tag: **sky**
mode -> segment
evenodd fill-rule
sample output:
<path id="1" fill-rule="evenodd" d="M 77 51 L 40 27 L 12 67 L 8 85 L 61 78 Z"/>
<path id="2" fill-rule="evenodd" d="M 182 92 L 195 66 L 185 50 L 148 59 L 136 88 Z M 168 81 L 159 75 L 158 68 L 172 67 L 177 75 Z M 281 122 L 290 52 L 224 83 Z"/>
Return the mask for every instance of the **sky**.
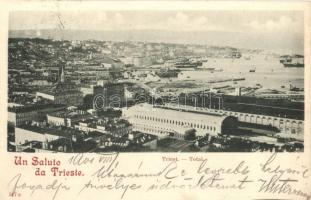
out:
<path id="1" fill-rule="evenodd" d="M 105 35 L 105 39 L 118 40 L 139 39 L 143 39 L 147 41 L 168 42 L 203 43 L 215 45 L 231 45 L 239 47 L 252 48 L 285 49 L 303 52 L 304 30 L 303 11 L 289 11 L 239 10 L 215 10 L 195 11 L 191 10 L 175 11 L 165 11 L 161 10 L 149 11 L 144 10 L 134 11 L 114 11 L 82 10 L 80 11 L 62 11 L 58 12 L 52 11 L 11 11 L 9 17 L 9 30 L 40 30 L 44 29 L 63 30 L 113 31 L 116 34 Z M 128 34 L 121 34 L 121 31 L 128 31 Z"/>
<path id="2" fill-rule="evenodd" d="M 64 12 L 20 11 L 11 12 L 9 20 L 10 30 L 45 29 L 58 29 L 62 28 L 67 29 L 90 30 L 158 30 L 181 31 L 216 31 L 245 32 L 277 32 L 288 31 L 298 33 L 303 33 L 303 13 L 298 11 L 216 11 L 213 10 L 209 11 L 134 11 L 66 11 Z"/>

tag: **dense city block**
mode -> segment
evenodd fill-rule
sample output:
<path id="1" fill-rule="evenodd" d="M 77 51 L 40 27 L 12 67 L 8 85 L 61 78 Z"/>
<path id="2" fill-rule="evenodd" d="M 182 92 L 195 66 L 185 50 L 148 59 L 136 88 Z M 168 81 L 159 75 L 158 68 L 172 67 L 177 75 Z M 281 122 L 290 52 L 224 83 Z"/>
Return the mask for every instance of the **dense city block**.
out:
<path id="1" fill-rule="evenodd" d="M 303 56 L 297 54 L 287 55 L 266 50 L 237 48 L 226 46 L 125 41 L 79 40 L 62 40 L 31 38 L 9 38 L 8 47 L 8 141 L 7 145 L 8 151 L 27 152 L 170 152 L 290 152 L 304 151 L 304 113 Z M 282 76 L 285 72 L 293 76 Z"/>

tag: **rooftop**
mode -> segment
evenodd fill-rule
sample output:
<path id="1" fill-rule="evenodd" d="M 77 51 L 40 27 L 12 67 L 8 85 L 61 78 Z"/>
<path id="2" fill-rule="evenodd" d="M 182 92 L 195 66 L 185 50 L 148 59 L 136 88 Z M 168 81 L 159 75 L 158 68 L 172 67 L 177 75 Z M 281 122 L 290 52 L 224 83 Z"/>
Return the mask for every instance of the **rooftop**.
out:
<path id="1" fill-rule="evenodd" d="M 62 110 L 64 111 L 53 112 L 55 113 L 50 113 L 49 116 L 57 117 L 62 118 L 68 118 L 72 119 L 85 118 L 92 117 L 92 115 L 84 111 L 74 111 Z"/>
<path id="2" fill-rule="evenodd" d="M 48 127 L 43 127 L 28 125 L 22 125 L 16 128 L 24 129 L 26 130 L 35 132 L 41 134 L 46 134 L 58 136 L 68 138 L 70 138 L 74 135 L 78 135 L 82 134 L 80 131 L 73 129 L 61 127 L 54 128 Z"/>
<path id="3" fill-rule="evenodd" d="M 59 95 L 73 93 L 81 93 L 78 87 L 75 83 L 70 82 L 66 81 L 68 82 L 59 82 L 55 84 L 47 89 L 38 92 L 52 95 Z"/>
<path id="4" fill-rule="evenodd" d="M 34 104 L 32 105 L 21 106 L 17 106 L 9 107 L 8 110 L 9 112 L 22 113 L 34 111 L 38 111 L 46 109 L 65 108 L 65 106 L 60 104 Z"/>
<path id="5" fill-rule="evenodd" d="M 211 113 L 181 108 L 183 107 L 177 108 L 161 106 L 154 107 L 149 104 L 145 103 L 143 104 L 139 104 L 129 108 L 126 110 L 124 110 L 124 113 L 129 113 L 134 111 L 136 113 L 141 113 L 144 115 L 153 115 L 162 116 L 166 118 L 182 120 L 187 121 L 189 121 L 189 119 L 195 119 L 202 122 L 207 122 L 205 121 L 214 122 L 221 122 L 228 117 L 222 114 Z M 175 117 L 178 116 L 177 118 Z"/>
<path id="6" fill-rule="evenodd" d="M 68 152 L 72 151 L 72 145 L 71 141 L 66 138 L 60 138 L 55 140 L 54 140 L 48 143 L 48 146 L 49 150 L 59 151 L 61 146 L 61 148 L 64 148 L 65 145 L 67 149 L 62 149 L 62 151 L 64 151 Z"/>

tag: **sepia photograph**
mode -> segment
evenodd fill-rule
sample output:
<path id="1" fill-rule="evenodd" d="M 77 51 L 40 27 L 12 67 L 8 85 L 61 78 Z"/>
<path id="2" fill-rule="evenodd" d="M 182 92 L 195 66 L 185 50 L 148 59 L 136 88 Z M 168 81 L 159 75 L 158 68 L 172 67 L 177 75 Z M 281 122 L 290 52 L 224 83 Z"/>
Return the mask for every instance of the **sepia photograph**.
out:
<path id="1" fill-rule="evenodd" d="M 1 112 L 0 125 L 2 132 L 0 136 L 0 199 L 7 200 L 97 200 L 105 198 L 111 200 L 165 200 L 311 200 L 311 147 L 310 143 L 311 119 L 310 65 L 311 61 L 311 3 L 288 1 L 254 1 L 124 0 L 120 1 L 100 0 L 18 0 L 0 1 L 0 71 L 0 108 Z"/>
<path id="2" fill-rule="evenodd" d="M 156 152 L 304 152 L 304 116 L 305 112 L 304 61 L 304 12 L 300 10 L 214 10 L 107 10 L 103 11 L 73 10 L 48 11 L 36 10 L 17 10 L 9 12 L 8 55 L 8 91 L 7 152 L 54 153 Z"/>

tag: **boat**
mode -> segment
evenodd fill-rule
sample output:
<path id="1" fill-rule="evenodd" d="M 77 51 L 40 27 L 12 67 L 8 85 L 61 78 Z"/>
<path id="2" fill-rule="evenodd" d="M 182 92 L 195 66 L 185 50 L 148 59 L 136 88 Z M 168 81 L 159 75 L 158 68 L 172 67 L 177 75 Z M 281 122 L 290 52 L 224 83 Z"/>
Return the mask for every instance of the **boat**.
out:
<path id="1" fill-rule="evenodd" d="M 246 79 L 243 77 L 239 78 L 235 78 L 231 79 L 234 81 L 242 81 Z"/>
<path id="2" fill-rule="evenodd" d="M 158 72 L 156 72 L 156 76 L 157 75 L 161 78 L 172 78 L 177 77 L 180 72 L 180 70 L 178 69 L 162 69 Z"/>
<path id="3" fill-rule="evenodd" d="M 253 67 L 248 71 L 252 73 L 256 72 L 256 68 L 254 67 Z"/>
<path id="4" fill-rule="evenodd" d="M 234 58 L 241 58 L 242 57 L 241 53 L 237 51 L 233 51 L 231 57 Z"/>
<path id="5" fill-rule="evenodd" d="M 199 65 L 195 63 L 178 63 L 174 64 L 174 67 L 182 69 L 187 68 L 197 68 Z"/>
<path id="6" fill-rule="evenodd" d="M 290 85 L 290 91 L 296 91 L 294 92 L 303 91 L 305 90 L 303 88 L 299 88 L 294 86 L 291 84 Z"/>
<path id="7" fill-rule="evenodd" d="M 304 63 L 283 63 L 284 67 L 290 67 L 303 68 L 304 67 Z"/>
<path id="8" fill-rule="evenodd" d="M 257 83 L 256 86 L 257 89 L 260 88 L 264 87 L 262 85 Z"/>
<path id="9" fill-rule="evenodd" d="M 197 67 L 199 68 L 195 68 L 195 70 L 202 71 L 214 71 L 215 69 L 216 68 L 208 67 Z"/>
<path id="10" fill-rule="evenodd" d="M 304 57 L 305 56 L 296 54 L 291 56 L 290 55 L 286 55 L 280 56 L 280 63 L 282 63 L 284 67 L 291 68 L 291 67 L 300 68 L 304 67 Z"/>
<path id="11" fill-rule="evenodd" d="M 281 56 L 280 57 L 280 63 L 284 64 L 282 63 L 286 62 L 291 62 L 291 56 L 289 55 L 283 55 Z"/>
<path id="12" fill-rule="evenodd" d="M 203 63 L 199 61 L 191 61 L 190 59 L 184 58 L 182 59 L 178 59 L 176 62 L 175 61 L 173 66 L 176 68 L 183 69 L 194 69 L 200 67 L 198 66 L 202 66 Z"/>

